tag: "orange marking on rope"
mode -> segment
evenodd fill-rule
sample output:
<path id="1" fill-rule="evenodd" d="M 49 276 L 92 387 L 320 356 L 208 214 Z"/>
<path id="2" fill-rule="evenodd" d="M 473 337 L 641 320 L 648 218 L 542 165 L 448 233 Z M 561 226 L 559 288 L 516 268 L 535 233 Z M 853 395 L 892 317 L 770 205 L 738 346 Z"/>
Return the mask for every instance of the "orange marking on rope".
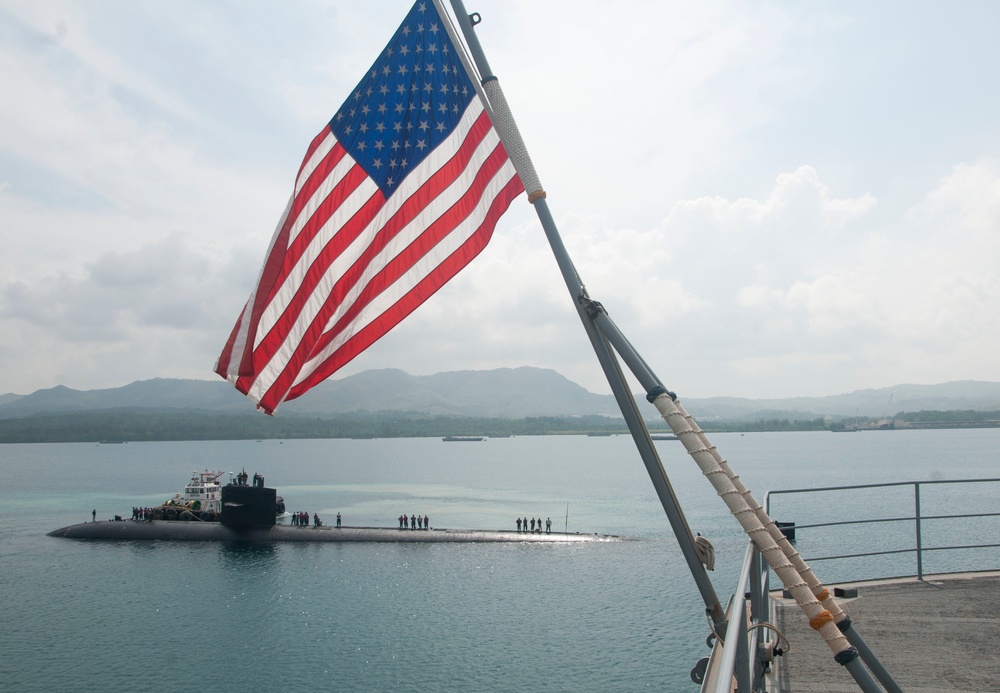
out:
<path id="1" fill-rule="evenodd" d="M 812 619 L 809 622 L 810 627 L 818 631 L 825 625 L 834 621 L 832 614 L 829 611 L 824 609 Z"/>
<path id="2" fill-rule="evenodd" d="M 824 587 L 821 593 L 816 595 L 817 600 L 821 602 L 826 601 L 830 596 L 828 589 Z"/>

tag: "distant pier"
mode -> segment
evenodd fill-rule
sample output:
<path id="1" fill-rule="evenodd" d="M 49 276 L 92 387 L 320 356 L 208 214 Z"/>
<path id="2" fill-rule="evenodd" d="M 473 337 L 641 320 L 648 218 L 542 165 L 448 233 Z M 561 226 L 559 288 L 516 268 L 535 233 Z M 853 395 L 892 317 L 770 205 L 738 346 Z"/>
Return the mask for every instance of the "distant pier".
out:
<path id="1" fill-rule="evenodd" d="M 50 531 L 47 536 L 80 539 L 122 541 L 146 540 L 194 541 L 304 542 L 360 542 L 473 543 L 482 542 L 505 543 L 583 543 L 629 541 L 636 538 L 615 535 L 552 532 L 547 533 L 473 529 L 436 529 L 416 530 L 372 527 L 294 526 L 280 525 L 235 529 L 216 522 L 176 521 L 141 521 L 125 520 L 89 522 L 73 525 Z"/>

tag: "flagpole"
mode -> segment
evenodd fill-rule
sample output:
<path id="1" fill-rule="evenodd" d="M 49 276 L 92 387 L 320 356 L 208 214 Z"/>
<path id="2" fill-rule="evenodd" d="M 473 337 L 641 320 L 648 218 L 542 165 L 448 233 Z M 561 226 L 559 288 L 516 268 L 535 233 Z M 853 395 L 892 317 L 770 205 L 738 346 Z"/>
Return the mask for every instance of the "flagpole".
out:
<path id="1" fill-rule="evenodd" d="M 724 610 L 697 552 L 691 531 L 617 360 L 606 338 L 601 334 L 587 308 L 590 299 L 563 243 L 546 201 L 546 195 L 532 164 L 497 79 L 493 74 L 473 28 L 473 19 L 478 23 L 478 15 L 469 16 L 461 0 L 451 0 L 452 7 L 479 73 L 495 126 L 508 153 L 516 168 L 538 217 L 582 322 L 646 468 L 712 621 L 717 632 L 725 632 L 726 622 Z"/>

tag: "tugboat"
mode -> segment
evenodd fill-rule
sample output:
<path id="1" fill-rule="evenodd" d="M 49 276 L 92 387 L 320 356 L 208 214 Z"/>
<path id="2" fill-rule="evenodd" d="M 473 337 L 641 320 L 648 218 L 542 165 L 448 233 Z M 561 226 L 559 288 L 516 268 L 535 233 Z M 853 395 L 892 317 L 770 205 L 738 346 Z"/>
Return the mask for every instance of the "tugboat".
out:
<path id="1" fill-rule="evenodd" d="M 212 471 L 206 470 L 200 473 L 196 471 L 192 473 L 192 477 L 185 487 L 183 493 L 179 493 L 164 503 L 164 506 L 170 506 L 183 507 L 191 510 L 212 513 L 221 513 L 222 509 L 221 500 L 221 485 L 218 479 L 225 473 L 221 471 Z"/>

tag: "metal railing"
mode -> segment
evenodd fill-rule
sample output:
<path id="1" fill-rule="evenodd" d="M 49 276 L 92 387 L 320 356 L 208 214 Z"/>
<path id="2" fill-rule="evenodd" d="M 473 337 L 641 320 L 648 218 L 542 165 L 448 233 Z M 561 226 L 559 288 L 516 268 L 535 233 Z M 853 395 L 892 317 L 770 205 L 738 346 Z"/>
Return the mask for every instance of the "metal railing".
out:
<path id="1" fill-rule="evenodd" d="M 848 553 L 824 556 L 804 557 L 807 563 L 910 553 L 914 554 L 916 559 L 915 572 L 906 575 L 913 575 L 922 580 L 924 576 L 924 554 L 930 552 L 984 549 L 1000 547 L 997 543 L 926 546 L 924 540 L 924 523 L 930 521 L 943 521 L 975 518 L 1000 517 L 1000 512 L 983 512 L 925 515 L 921 508 L 921 486 L 1000 483 L 1000 477 L 986 479 L 918 481 L 827 487 L 811 489 L 787 489 L 771 491 L 765 496 L 765 510 L 771 515 L 771 498 L 783 494 L 799 494 L 850 491 L 865 489 L 909 487 L 913 488 L 913 510 L 912 515 L 880 518 L 865 518 L 806 524 L 794 523 L 794 531 L 838 526 L 886 524 L 912 522 L 914 529 L 914 546 L 856 553 Z"/>
<path id="2" fill-rule="evenodd" d="M 737 585 L 726 611 L 728 634 L 717 638 L 710 658 L 706 658 L 692 673 L 692 677 L 701 682 L 701 693 L 762 693 L 767 690 L 766 674 L 769 669 L 779 643 L 769 621 L 771 608 L 769 584 L 769 569 L 754 545 L 749 542 Z M 849 525 L 914 522 L 914 547 L 807 558 L 806 563 L 812 562 L 895 554 L 914 553 L 916 558 L 915 576 L 923 580 L 923 557 L 926 552 L 996 548 L 1000 547 L 1000 543 L 991 543 L 933 546 L 924 546 L 923 522 L 992 517 L 1000 517 L 1000 512 L 984 512 L 926 515 L 921 510 L 921 485 L 1000 483 L 1000 478 L 921 481 L 829 487 L 810 489 L 783 489 L 769 492 L 765 498 L 765 508 L 770 516 L 770 501 L 772 495 L 814 493 L 909 486 L 913 487 L 913 514 L 909 516 L 842 520 L 809 524 L 788 523 L 785 531 Z"/>
<path id="3" fill-rule="evenodd" d="M 772 656 L 774 644 L 768 621 L 770 608 L 769 597 L 769 572 L 759 552 L 751 542 L 747 549 L 736 589 L 727 607 L 726 614 L 728 626 L 726 635 L 714 634 L 716 639 L 711 656 L 705 660 L 705 675 L 700 688 L 702 693 L 732 693 L 734 689 L 739 693 L 760 692 L 765 690 L 765 674 Z"/>

